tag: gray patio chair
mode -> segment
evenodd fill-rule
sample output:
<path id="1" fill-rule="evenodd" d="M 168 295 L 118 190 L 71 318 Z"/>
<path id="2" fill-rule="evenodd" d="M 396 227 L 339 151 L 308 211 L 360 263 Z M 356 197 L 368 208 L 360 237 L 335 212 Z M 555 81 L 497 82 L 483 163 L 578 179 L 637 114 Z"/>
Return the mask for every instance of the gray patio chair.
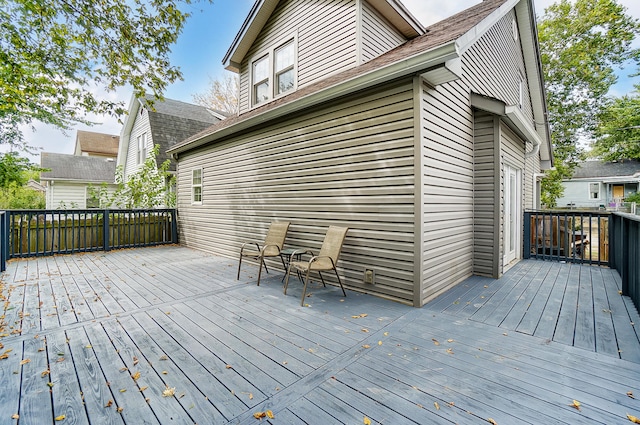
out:
<path id="1" fill-rule="evenodd" d="M 257 284 L 259 286 L 260 282 L 262 266 L 268 271 L 264 258 L 273 257 L 280 257 L 283 265 L 283 269 L 286 270 L 284 260 L 281 255 L 281 251 L 283 247 L 290 224 L 289 222 L 272 222 L 267 234 L 262 248 L 259 243 L 253 242 L 244 242 L 241 248 L 238 267 L 237 280 L 240 278 L 240 271 L 243 258 L 248 257 L 259 261 L 259 268 Z M 251 246 L 255 244 L 255 249 Z"/>
<path id="2" fill-rule="evenodd" d="M 289 279 L 292 269 L 300 273 L 306 273 L 302 295 L 301 304 L 303 307 L 309 280 L 310 271 L 318 272 L 324 287 L 326 285 L 321 273 L 323 271 L 334 270 L 339 284 L 345 297 L 346 297 L 346 292 L 338 274 L 336 268 L 339 256 L 348 228 L 344 227 L 330 226 L 326 233 L 322 246 L 318 255 L 314 256 L 312 251 L 304 249 L 296 251 L 296 254 L 304 254 L 311 255 L 310 261 L 290 261 L 287 271 L 284 288 L 284 294 L 286 295 Z"/>

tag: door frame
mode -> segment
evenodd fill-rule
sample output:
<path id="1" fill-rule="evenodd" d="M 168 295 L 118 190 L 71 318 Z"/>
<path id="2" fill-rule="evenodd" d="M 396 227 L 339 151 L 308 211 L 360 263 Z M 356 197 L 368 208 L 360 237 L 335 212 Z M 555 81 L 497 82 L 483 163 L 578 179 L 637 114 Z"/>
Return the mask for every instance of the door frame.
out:
<path id="1" fill-rule="evenodd" d="M 504 196 L 503 203 L 503 269 L 511 263 L 522 258 L 522 218 L 523 214 L 522 195 L 522 169 L 513 166 L 509 164 L 504 164 L 503 171 Z"/>

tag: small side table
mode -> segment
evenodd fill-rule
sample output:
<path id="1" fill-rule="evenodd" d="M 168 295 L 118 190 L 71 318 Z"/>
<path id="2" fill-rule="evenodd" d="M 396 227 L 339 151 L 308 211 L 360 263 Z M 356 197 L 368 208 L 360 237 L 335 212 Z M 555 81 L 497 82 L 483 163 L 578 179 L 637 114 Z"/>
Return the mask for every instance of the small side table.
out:
<path id="1" fill-rule="evenodd" d="M 301 254 L 302 256 L 301 248 L 287 248 L 280 251 L 280 255 L 284 262 L 286 267 L 285 272 L 285 276 L 283 276 L 282 281 L 284 282 L 291 260 L 293 256 L 296 261 L 301 261 Z M 299 272 L 297 272 L 299 279 L 300 277 Z"/>

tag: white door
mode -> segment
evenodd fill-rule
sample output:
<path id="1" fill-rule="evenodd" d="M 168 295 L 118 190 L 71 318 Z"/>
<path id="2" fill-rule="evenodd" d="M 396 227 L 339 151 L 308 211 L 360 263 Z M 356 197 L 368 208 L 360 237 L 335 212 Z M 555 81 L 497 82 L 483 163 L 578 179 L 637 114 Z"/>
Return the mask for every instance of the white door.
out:
<path id="1" fill-rule="evenodd" d="M 505 164 L 504 173 L 504 264 L 505 266 L 521 256 L 521 222 L 522 218 L 521 185 L 521 170 L 515 168 Z"/>

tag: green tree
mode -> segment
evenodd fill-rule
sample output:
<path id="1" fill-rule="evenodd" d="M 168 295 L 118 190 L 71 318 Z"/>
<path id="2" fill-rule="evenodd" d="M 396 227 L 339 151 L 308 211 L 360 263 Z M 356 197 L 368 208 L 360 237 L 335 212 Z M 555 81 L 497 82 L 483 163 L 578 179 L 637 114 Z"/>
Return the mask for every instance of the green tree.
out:
<path id="1" fill-rule="evenodd" d="M 23 138 L 18 126 L 38 121 L 65 129 L 75 122 L 86 122 L 86 113 L 119 115 L 125 112 L 124 103 L 101 99 L 94 94 L 96 88 L 111 91 L 121 86 L 132 85 L 136 98 L 144 98 L 147 93 L 159 99 L 167 85 L 181 78 L 181 71 L 170 64 L 168 57 L 171 47 L 182 31 L 189 14 L 178 9 L 181 4 L 191 4 L 192 0 L 110 0 L 96 1 L 74 0 L 51 1 L 31 0 L 0 0 L 0 142 L 14 144 L 24 148 Z"/>
<path id="2" fill-rule="evenodd" d="M 116 180 L 117 188 L 115 192 L 109 193 L 106 183 L 97 188 L 90 186 L 90 196 L 99 200 L 100 208 L 137 208 L 176 207 L 176 197 L 173 189 L 175 182 L 175 176 L 169 172 L 170 160 L 168 159 L 158 166 L 156 160 L 159 150 L 159 144 L 155 146 L 138 172 L 130 176 L 125 180 L 124 170 L 121 165 L 116 171 Z"/>
<path id="3" fill-rule="evenodd" d="M 626 159 L 640 159 L 640 85 L 636 85 L 636 90 L 632 93 L 619 98 L 613 98 L 607 106 L 599 115 L 598 119 L 599 123 L 596 140 L 593 145 L 592 155 L 607 161 Z"/>
<path id="4" fill-rule="evenodd" d="M 543 183 L 543 190 L 556 188 L 560 180 L 571 176 L 577 162 L 582 159 L 582 153 L 578 146 L 579 140 L 593 140 L 597 126 L 597 117 L 606 105 L 606 94 L 617 79 L 614 71 L 628 60 L 640 60 L 640 50 L 631 48 L 631 44 L 640 31 L 640 22 L 626 14 L 626 9 L 614 0 L 561 0 L 546 9 L 538 25 L 539 39 L 547 97 L 548 111 L 557 172 L 549 174 L 548 178 L 558 181 Z M 551 202 L 550 206 L 555 205 L 555 200 L 561 193 L 555 192 L 543 193 Z"/>
<path id="5" fill-rule="evenodd" d="M 36 165 L 29 162 L 28 158 L 20 157 L 16 152 L 11 152 L 0 155 L 0 209 L 40 209 L 45 208 L 45 199 L 43 194 L 25 186 L 30 179 L 39 180 L 39 174 L 42 169 Z"/>

